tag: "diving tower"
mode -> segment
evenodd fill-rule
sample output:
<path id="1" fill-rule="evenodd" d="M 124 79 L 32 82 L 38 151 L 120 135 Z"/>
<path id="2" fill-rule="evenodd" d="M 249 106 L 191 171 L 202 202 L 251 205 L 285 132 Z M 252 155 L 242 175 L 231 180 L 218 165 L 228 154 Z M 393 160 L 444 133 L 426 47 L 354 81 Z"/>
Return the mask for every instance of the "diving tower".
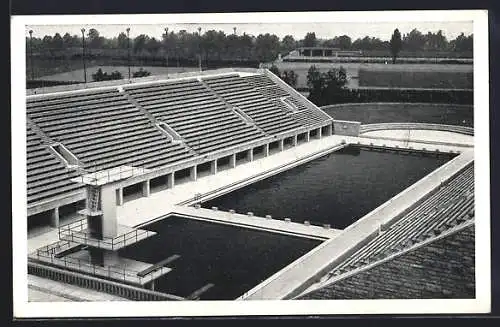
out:
<path id="1" fill-rule="evenodd" d="M 106 170 L 90 173 L 86 173 L 72 179 L 73 182 L 86 185 L 86 208 L 78 212 L 85 218 L 59 227 L 58 232 L 59 241 L 36 250 L 30 257 L 46 263 L 80 272 L 153 289 L 155 280 L 173 270 L 161 264 L 152 264 L 126 258 L 120 257 L 119 250 L 142 241 L 156 235 L 154 231 L 130 227 L 118 224 L 116 209 L 117 197 L 115 184 L 125 179 L 145 173 L 146 169 L 129 166 L 121 166 Z"/>

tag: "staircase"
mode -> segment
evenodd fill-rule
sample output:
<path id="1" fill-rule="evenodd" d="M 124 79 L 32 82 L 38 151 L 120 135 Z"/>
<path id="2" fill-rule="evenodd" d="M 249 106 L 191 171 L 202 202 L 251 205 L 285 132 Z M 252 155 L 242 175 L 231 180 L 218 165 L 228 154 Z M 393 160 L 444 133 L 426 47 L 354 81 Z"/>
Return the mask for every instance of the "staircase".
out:
<path id="1" fill-rule="evenodd" d="M 92 211 L 98 211 L 99 209 L 100 187 L 92 187 L 90 188 L 89 201 L 89 209 Z"/>

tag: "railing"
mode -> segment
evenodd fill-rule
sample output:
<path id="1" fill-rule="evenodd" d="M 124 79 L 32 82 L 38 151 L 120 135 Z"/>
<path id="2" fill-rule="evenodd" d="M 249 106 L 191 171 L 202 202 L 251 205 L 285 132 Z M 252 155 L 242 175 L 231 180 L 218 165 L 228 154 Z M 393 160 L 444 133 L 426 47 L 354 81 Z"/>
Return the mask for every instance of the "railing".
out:
<path id="1" fill-rule="evenodd" d="M 433 130 L 454 132 L 467 135 L 474 135 L 474 129 L 470 127 L 455 125 L 434 124 L 428 123 L 379 123 L 375 124 L 365 124 L 360 126 L 360 132 L 364 133 L 365 132 L 382 130 L 397 129 L 414 129 Z"/>
<path id="2" fill-rule="evenodd" d="M 112 250 L 123 247 L 127 244 L 127 241 L 134 240 L 131 244 L 135 243 L 143 236 L 148 237 L 156 234 L 156 233 L 146 230 L 135 229 L 115 237 L 108 237 L 104 236 L 101 238 L 96 237 L 89 232 L 84 230 L 88 228 L 88 224 L 86 218 L 80 220 L 60 227 L 58 232 L 59 238 L 67 241 L 71 241 L 79 244 L 83 244 L 91 246 L 104 247 Z"/>
<path id="3" fill-rule="evenodd" d="M 32 258 L 42 262 L 49 262 L 55 265 L 88 273 L 93 275 L 100 276 L 129 283 L 133 283 L 142 285 L 146 282 L 148 282 L 166 273 L 170 270 L 169 268 L 161 267 L 143 276 L 138 275 L 140 271 L 110 266 L 105 267 L 93 264 L 87 260 L 65 256 L 59 258 L 55 256 L 54 249 L 49 249 L 41 248 L 31 255 Z"/>
<path id="4" fill-rule="evenodd" d="M 32 262 L 28 262 L 28 273 L 36 276 L 70 284 L 85 288 L 103 292 L 128 299 L 138 301 L 164 301 L 168 300 L 173 301 L 185 300 L 184 298 L 173 295 L 145 289 L 129 285 L 125 285 L 91 276 L 87 276 L 83 274 L 69 271 Z"/>
<path id="5" fill-rule="evenodd" d="M 143 166 L 137 167 L 125 167 L 121 166 L 113 168 L 102 171 L 94 171 L 79 166 L 77 170 L 80 175 L 81 182 L 84 183 L 84 178 L 86 184 L 97 185 L 97 183 L 100 179 L 105 178 L 109 181 L 114 180 L 118 180 L 130 177 L 137 175 L 143 174 L 148 171 L 150 171 Z"/>

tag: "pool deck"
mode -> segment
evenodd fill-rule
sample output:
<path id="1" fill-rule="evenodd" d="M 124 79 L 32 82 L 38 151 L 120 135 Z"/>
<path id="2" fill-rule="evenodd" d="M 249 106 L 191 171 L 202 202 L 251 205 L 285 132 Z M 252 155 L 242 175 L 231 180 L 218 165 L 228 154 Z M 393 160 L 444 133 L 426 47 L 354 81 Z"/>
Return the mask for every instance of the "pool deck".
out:
<path id="1" fill-rule="evenodd" d="M 69 284 L 55 281 L 48 279 L 32 275 L 28 275 L 28 297 L 30 302 L 56 302 L 79 301 L 128 301 L 128 299 L 112 295 L 107 293 L 99 292 Z"/>

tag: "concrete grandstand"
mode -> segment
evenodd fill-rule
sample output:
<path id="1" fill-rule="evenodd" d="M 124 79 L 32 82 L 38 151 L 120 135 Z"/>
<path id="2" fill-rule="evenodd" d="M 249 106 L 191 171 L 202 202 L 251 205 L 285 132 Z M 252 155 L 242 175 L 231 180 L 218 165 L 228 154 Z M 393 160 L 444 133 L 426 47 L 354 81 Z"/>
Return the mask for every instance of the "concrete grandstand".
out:
<path id="1" fill-rule="evenodd" d="M 166 262 L 140 267 L 139 282 L 130 286 L 125 279 L 96 272 L 104 265 L 89 261 L 83 270 L 80 262 L 69 271 L 65 260 L 57 261 L 71 251 L 58 249 L 82 224 L 91 222 L 92 190 L 83 183 L 85 175 L 100 177 L 107 174 L 112 203 L 101 204 L 110 207 L 123 234 L 135 233 L 135 242 L 139 241 L 137 233 L 144 224 L 172 213 L 247 227 L 321 239 L 322 243 L 240 296 L 238 300 L 269 299 L 475 298 L 474 251 L 474 168 L 473 127 L 411 123 L 363 125 L 359 122 L 336 120 L 266 69 L 221 69 L 120 81 L 105 82 L 30 91 L 26 101 L 28 224 L 29 274 L 38 276 L 30 280 L 31 289 L 42 292 L 40 277 L 51 279 L 51 283 L 59 283 L 58 294 L 64 298 L 64 282 L 79 290 L 80 300 L 94 301 L 100 291 L 105 299 L 115 297 L 125 300 L 195 300 L 203 290 L 187 298 L 155 291 L 152 282 L 159 275 L 170 272 Z M 356 145 L 380 151 L 395 151 L 456 154 L 455 158 L 343 230 L 255 216 L 250 212 L 245 214 L 200 208 L 199 201 L 229 191 L 349 145 Z M 122 167 L 132 167 L 133 173 L 109 180 L 109 173 Z M 84 289 L 92 293 L 87 298 Z"/>

